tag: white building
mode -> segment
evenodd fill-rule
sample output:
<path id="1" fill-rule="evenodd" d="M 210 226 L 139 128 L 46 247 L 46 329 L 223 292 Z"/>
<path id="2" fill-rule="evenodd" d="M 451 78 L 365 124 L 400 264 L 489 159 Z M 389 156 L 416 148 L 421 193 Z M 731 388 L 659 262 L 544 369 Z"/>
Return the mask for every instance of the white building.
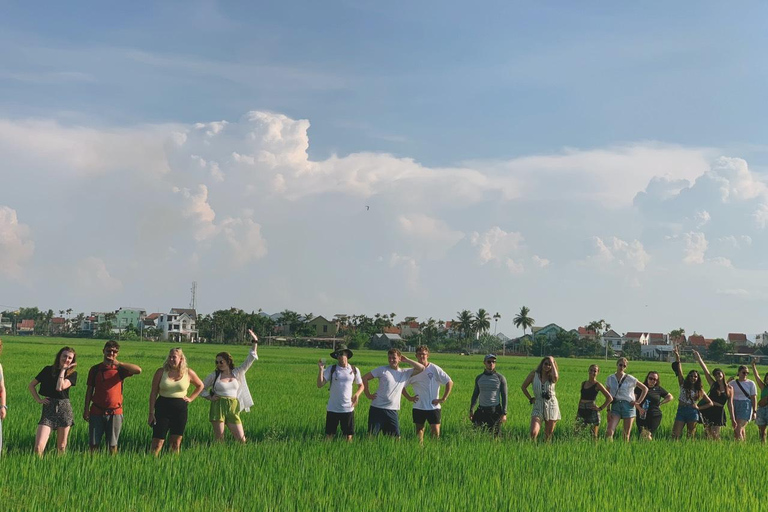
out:
<path id="1" fill-rule="evenodd" d="M 166 340 L 182 341 L 194 342 L 198 341 L 198 332 L 196 328 L 196 311 L 193 309 L 173 308 L 168 314 L 161 314 L 157 321 L 157 328 L 161 330 L 161 339 Z"/>

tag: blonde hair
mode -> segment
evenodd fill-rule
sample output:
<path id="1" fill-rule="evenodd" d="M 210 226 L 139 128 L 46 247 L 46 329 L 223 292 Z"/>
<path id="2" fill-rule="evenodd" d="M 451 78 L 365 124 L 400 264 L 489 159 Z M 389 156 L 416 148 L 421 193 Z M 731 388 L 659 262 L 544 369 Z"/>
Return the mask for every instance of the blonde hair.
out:
<path id="1" fill-rule="evenodd" d="M 179 377 L 181 378 L 185 376 L 188 369 L 185 356 L 181 348 L 175 347 L 170 350 L 168 356 L 165 361 L 163 365 L 163 369 L 168 372 L 177 368 L 172 367 L 170 361 L 170 357 L 172 353 L 176 352 L 179 354 L 180 360 L 178 367 L 179 373 Z"/>

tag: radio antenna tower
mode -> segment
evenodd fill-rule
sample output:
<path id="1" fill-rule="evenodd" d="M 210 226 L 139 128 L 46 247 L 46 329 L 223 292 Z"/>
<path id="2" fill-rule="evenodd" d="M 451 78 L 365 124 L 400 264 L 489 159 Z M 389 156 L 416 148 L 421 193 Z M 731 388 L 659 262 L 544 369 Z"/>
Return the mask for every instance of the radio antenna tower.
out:
<path id="1" fill-rule="evenodd" d="M 192 309 L 196 310 L 196 296 L 197 282 L 193 280 L 191 288 L 191 294 L 190 309 Z"/>

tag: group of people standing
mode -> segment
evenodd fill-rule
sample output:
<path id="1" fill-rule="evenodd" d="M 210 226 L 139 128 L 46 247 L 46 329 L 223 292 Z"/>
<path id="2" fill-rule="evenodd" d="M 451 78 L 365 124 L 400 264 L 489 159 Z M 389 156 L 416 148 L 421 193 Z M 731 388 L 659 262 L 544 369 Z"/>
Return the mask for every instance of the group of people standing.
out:
<path id="1" fill-rule="evenodd" d="M 244 362 L 237 367 L 228 351 L 216 354 L 215 369 L 203 380 L 188 366 L 182 348 L 172 348 L 163 364 L 154 374 L 150 391 L 148 422 L 153 431 L 150 451 L 155 455 L 159 454 L 167 438 L 170 452 L 179 452 L 187 422 L 189 404 L 200 396 L 210 401 L 209 417 L 216 439 L 223 440 L 226 426 L 237 441 L 245 443 L 245 438 L 240 413 L 249 410 L 253 403 L 244 375 L 257 358 L 257 336 L 249 329 L 253 340 L 252 347 Z M 116 453 L 123 424 L 123 383 L 127 378 L 141 373 L 142 369 L 137 365 L 118 360 L 120 345 L 111 339 L 104 345 L 102 361 L 89 369 L 83 414 L 83 418 L 88 424 L 89 449 L 96 452 L 104 439 L 110 453 Z M 28 386 L 30 394 L 42 407 L 34 444 L 34 452 L 42 457 L 52 432 L 56 433 L 56 447 L 59 454 L 66 451 L 70 429 L 74 424 L 74 414 L 69 395 L 70 388 L 77 385 L 78 379 L 76 351 L 70 347 L 62 347 L 57 353 L 52 364 L 42 368 Z M 5 420 L 7 408 L 2 368 L 0 365 L 0 420 Z M 2 448 L 2 433 L 0 421 L 0 451 Z"/>
<path id="2" fill-rule="evenodd" d="M 418 439 L 423 442 L 425 424 L 429 422 L 433 436 L 439 437 L 441 420 L 440 407 L 452 392 L 453 382 L 444 370 L 429 361 L 429 348 L 423 345 L 416 349 L 417 361 L 412 361 L 395 349 L 388 351 L 388 365 L 379 367 L 364 375 L 350 363 L 352 351 L 343 346 L 330 355 L 339 362 L 326 369 L 323 360 L 319 361 L 318 388 L 329 382 L 331 387 L 326 419 L 326 436 L 334 437 L 339 426 L 348 441 L 354 436 L 354 409 L 363 391 L 371 401 L 368 422 L 368 434 L 384 433 L 400 438 L 399 413 L 401 395 L 413 403 L 413 421 Z M 740 365 L 736 378 L 726 379 L 725 373 L 718 367 L 711 373 L 698 352 L 693 352 L 710 388 L 705 393 L 699 372 L 693 369 L 685 376 L 677 348 L 673 367 L 679 386 L 678 405 L 672 432 L 673 439 L 680 439 L 685 428 L 689 437 L 694 435 L 698 424 L 703 424 L 707 438 L 719 439 L 721 429 L 730 417 L 736 440 L 744 440 L 744 428 L 749 421 L 756 420 L 761 441 L 765 443 L 768 424 L 768 377 L 761 379 L 754 360 L 751 368 L 758 384 L 748 379 L 749 369 Z M 581 382 L 576 421 L 580 427 L 589 429 L 593 437 L 598 438 L 602 410 L 609 409 L 605 437 L 612 439 L 618 427 L 622 425 L 624 440 L 630 440 L 634 424 L 639 438 L 651 440 L 655 436 L 663 418 L 662 406 L 676 399 L 661 385 L 659 373 L 651 370 L 642 382 L 627 372 L 628 360 L 622 357 L 617 360 L 615 373 L 609 375 L 604 384 L 598 381 L 600 367 L 594 363 L 588 370 L 588 379 Z M 555 358 L 547 355 L 526 377 L 520 388 L 531 404 L 530 438 L 536 441 L 543 427 L 545 440 L 550 441 L 561 414 L 556 392 L 559 372 Z M 507 418 L 507 379 L 496 370 L 496 355 L 489 354 L 484 357 L 484 371 L 476 377 L 469 410 L 469 419 L 477 427 L 498 435 Z M 380 380 L 376 393 L 370 393 L 368 383 L 374 379 Z M 407 369 L 399 368 L 401 362 L 412 367 Z M 413 386 L 413 396 L 406 388 Z M 605 399 L 598 405 L 598 395 Z M 445 389 L 440 397 L 440 386 Z"/>
<path id="3" fill-rule="evenodd" d="M 422 442 L 427 422 L 434 437 L 440 436 L 442 406 L 452 393 L 453 380 L 442 368 L 429 361 L 429 347 L 419 346 L 413 361 L 396 349 L 388 350 L 388 363 L 364 374 L 350 362 L 354 352 L 342 344 L 329 355 L 337 362 L 327 367 L 324 360 L 318 361 L 317 388 L 329 386 L 325 433 L 331 439 L 339 431 L 351 442 L 355 431 L 354 411 L 363 392 L 371 402 L 368 417 L 368 433 L 400 437 L 399 411 L 402 397 L 413 403 L 412 417 L 417 437 Z M 216 440 L 223 440 L 227 427 L 236 441 L 246 442 L 240 414 L 254 405 L 245 376 L 257 358 L 258 337 L 249 329 L 253 344 L 244 362 L 237 367 L 228 351 L 216 354 L 215 370 L 202 379 L 188 366 L 182 348 L 172 348 L 162 366 L 154 373 L 149 398 L 148 424 L 152 427 L 151 453 L 158 455 L 167 441 L 170 452 L 179 452 L 187 422 L 189 404 L 199 396 L 210 401 L 209 416 Z M 720 367 L 710 371 L 698 352 L 692 351 L 710 388 L 706 393 L 700 373 L 694 369 L 685 374 L 677 349 L 673 366 L 679 388 L 672 438 L 681 438 L 684 429 L 691 438 L 700 422 L 708 438 L 717 439 L 730 417 L 736 440 L 745 440 L 745 426 L 755 419 L 763 443 L 768 425 L 768 374 L 761 380 L 754 359 L 751 367 L 757 383 L 748 378 L 749 368 L 740 365 L 736 378 L 727 379 Z M 598 379 L 600 368 L 595 363 L 588 368 L 588 379 L 581 382 L 576 424 L 588 429 L 597 439 L 602 411 L 608 409 L 606 437 L 611 439 L 621 422 L 624 440 L 629 440 L 636 420 L 638 437 L 652 440 L 661 424 L 663 406 L 675 399 L 661 384 L 659 373 L 651 370 L 642 382 L 627 372 L 628 359 L 618 358 L 615 373 L 610 374 L 603 385 Z M 103 348 L 103 360 L 88 370 L 83 419 L 88 422 L 88 438 L 91 451 L 97 450 L 105 438 L 110 453 L 116 453 L 123 422 L 123 381 L 142 372 L 139 366 L 118 360 L 120 345 L 115 341 L 108 341 Z M 30 395 L 43 407 L 34 442 L 34 452 L 42 456 L 51 435 L 55 431 L 57 451 L 65 453 L 74 415 L 68 392 L 78 383 L 77 356 L 73 347 L 62 347 L 51 365 L 45 366 L 28 385 Z M 530 437 L 536 441 L 543 427 L 545 441 L 550 441 L 561 415 L 555 387 L 560 377 L 555 357 L 544 357 L 522 383 L 521 390 L 531 404 Z M 475 378 L 468 419 L 477 427 L 498 435 L 507 418 L 507 380 L 496 369 L 496 355 L 484 356 L 484 371 Z M 6 392 L 3 371 L 0 365 L 0 452 L 2 448 L 2 423 L 7 413 Z M 369 389 L 371 380 L 379 381 L 375 393 Z M 597 404 L 600 393 L 605 399 Z"/>

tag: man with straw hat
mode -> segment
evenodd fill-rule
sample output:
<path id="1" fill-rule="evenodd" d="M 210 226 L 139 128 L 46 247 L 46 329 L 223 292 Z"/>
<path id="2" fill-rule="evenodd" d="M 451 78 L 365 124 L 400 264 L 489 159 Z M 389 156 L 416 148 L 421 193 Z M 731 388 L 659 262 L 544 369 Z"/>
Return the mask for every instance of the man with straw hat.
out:
<path id="1" fill-rule="evenodd" d="M 339 425 L 348 442 L 353 439 L 354 431 L 354 409 L 363 390 L 362 378 L 359 369 L 349 363 L 354 353 L 342 343 L 330 356 L 338 362 L 325 369 L 325 363 L 323 359 L 318 361 L 319 372 L 317 379 L 317 387 L 321 388 L 329 382 L 330 394 L 327 406 L 326 423 L 326 438 L 331 439 L 335 436 Z M 353 384 L 358 384 L 357 391 L 353 394 Z"/>

